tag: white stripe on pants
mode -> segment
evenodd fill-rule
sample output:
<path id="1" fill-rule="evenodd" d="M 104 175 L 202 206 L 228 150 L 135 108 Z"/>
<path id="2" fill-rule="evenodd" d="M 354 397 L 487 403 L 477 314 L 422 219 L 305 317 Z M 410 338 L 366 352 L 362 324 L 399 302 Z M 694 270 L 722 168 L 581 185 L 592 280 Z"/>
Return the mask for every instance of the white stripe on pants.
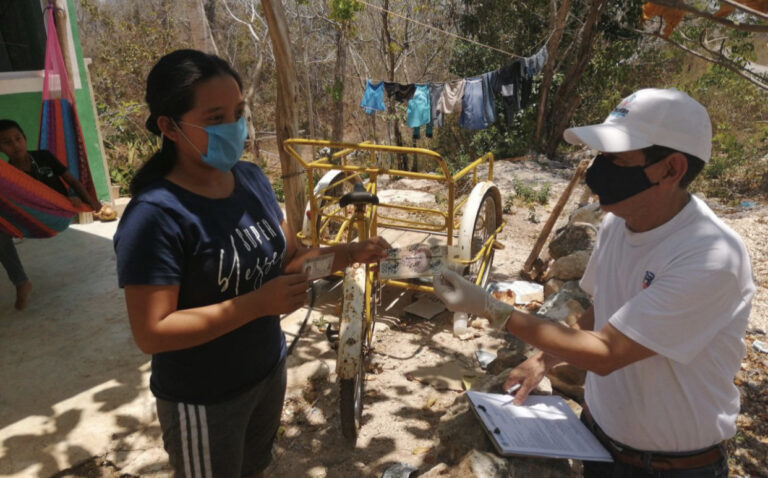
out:
<path id="1" fill-rule="evenodd" d="M 185 474 L 189 478 L 213 478 L 211 467 L 210 453 L 206 412 L 204 406 L 179 403 L 178 405 L 181 443 Z"/>

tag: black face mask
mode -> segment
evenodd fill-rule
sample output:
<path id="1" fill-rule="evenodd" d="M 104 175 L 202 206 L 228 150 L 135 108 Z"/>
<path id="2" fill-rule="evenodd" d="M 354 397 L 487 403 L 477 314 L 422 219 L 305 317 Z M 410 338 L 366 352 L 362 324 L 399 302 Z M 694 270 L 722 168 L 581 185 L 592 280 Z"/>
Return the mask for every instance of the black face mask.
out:
<path id="1" fill-rule="evenodd" d="M 586 172 L 586 183 L 594 193 L 598 195 L 601 205 L 610 205 L 620 202 L 659 184 L 651 182 L 645 173 L 646 166 L 624 167 L 616 165 L 607 155 L 599 154 Z"/>

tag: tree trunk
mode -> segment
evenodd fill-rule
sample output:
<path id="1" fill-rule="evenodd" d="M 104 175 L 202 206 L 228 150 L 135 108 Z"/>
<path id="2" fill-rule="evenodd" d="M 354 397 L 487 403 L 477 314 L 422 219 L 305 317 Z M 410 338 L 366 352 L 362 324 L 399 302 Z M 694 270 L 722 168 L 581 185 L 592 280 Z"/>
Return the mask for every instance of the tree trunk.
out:
<path id="1" fill-rule="evenodd" d="M 206 13 L 203 0 L 187 0 L 185 3 L 189 25 L 189 35 L 190 45 L 194 48 L 198 50 L 214 54 L 218 54 Z"/>
<path id="2" fill-rule="evenodd" d="M 551 23 L 550 28 L 553 33 L 548 45 L 548 59 L 544 67 L 542 74 L 542 81 L 540 89 L 540 96 L 536 127 L 534 137 L 534 143 L 537 149 L 542 150 L 542 136 L 549 91 L 551 86 L 556 58 L 558 56 L 560 43 L 564 29 L 564 25 L 569 10 L 570 0 L 563 0 L 558 11 L 556 0 L 552 0 Z"/>
<path id="3" fill-rule="evenodd" d="M 385 0 L 382 13 L 382 46 L 385 51 L 387 59 L 387 77 L 389 82 L 394 82 L 395 74 L 395 66 L 396 60 L 388 20 L 389 0 Z M 396 113 L 396 109 L 390 100 L 387 112 L 392 120 L 392 129 L 397 146 L 404 146 L 402 135 L 400 129 L 399 120 Z M 399 162 L 398 168 L 405 170 L 407 167 L 407 156 L 398 154 Z"/>
<path id="4" fill-rule="evenodd" d="M 305 34 L 303 23 L 299 22 L 300 31 L 303 41 L 302 46 L 302 50 L 304 65 L 304 84 L 306 100 L 307 117 L 309 132 L 309 137 L 313 139 L 316 138 L 315 129 L 315 124 L 314 120 L 315 116 L 314 109 L 314 100 L 312 92 L 310 73 L 309 52 L 309 44 L 308 35 Z"/>
<path id="5" fill-rule="evenodd" d="M 289 32 L 284 10 L 280 0 L 260 0 L 266 18 L 276 64 L 277 84 L 276 133 L 284 185 L 287 222 L 291 231 L 300 231 L 305 207 L 304 184 L 301 166 L 282 147 L 284 141 L 289 138 L 297 136 L 298 126 L 296 107 L 299 101 L 297 86 L 298 82 L 289 39 Z"/>
<path id="6" fill-rule="evenodd" d="M 545 143 L 544 153 L 548 155 L 554 154 L 565 130 L 577 107 L 580 100 L 576 91 L 581 77 L 593 54 L 593 45 L 596 34 L 596 27 L 608 0 L 591 0 L 589 12 L 580 31 L 578 48 L 576 52 L 575 59 L 564 76 L 564 80 L 554 95 L 551 107 L 549 111 L 549 122 L 550 126 Z"/>
<path id="7" fill-rule="evenodd" d="M 342 23 L 337 30 L 337 39 L 336 60 L 334 70 L 334 81 L 332 89 L 332 98 L 334 105 L 331 136 L 333 141 L 339 142 L 343 141 L 344 131 L 344 72 L 346 68 L 347 48 L 348 26 Z"/>

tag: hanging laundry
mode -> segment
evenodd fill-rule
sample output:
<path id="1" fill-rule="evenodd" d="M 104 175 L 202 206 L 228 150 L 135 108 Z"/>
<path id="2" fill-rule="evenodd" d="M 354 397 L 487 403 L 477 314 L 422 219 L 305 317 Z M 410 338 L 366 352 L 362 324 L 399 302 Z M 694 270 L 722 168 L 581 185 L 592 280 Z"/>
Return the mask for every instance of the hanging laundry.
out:
<path id="1" fill-rule="evenodd" d="M 461 112 L 466 80 L 463 79 L 452 81 L 444 84 L 444 87 L 438 101 L 437 110 L 443 114 L 449 114 L 455 112 Z"/>
<path id="2" fill-rule="evenodd" d="M 484 113 L 485 109 L 484 89 L 482 77 L 473 77 L 465 80 L 464 94 L 462 101 L 462 108 L 461 115 L 459 119 L 459 126 L 463 128 L 474 130 L 483 129 L 489 126 Z"/>
<path id="3" fill-rule="evenodd" d="M 498 81 L 499 89 L 501 94 L 507 125 L 511 124 L 514 114 L 521 109 L 522 64 L 522 60 L 518 60 L 499 69 Z"/>
<path id="4" fill-rule="evenodd" d="M 495 101 L 493 91 L 494 90 L 493 86 L 496 82 L 498 73 L 496 70 L 491 72 L 487 72 L 481 75 L 483 88 L 483 112 L 485 120 L 488 125 L 495 123 L 496 119 Z"/>
<path id="5" fill-rule="evenodd" d="M 426 127 L 425 128 L 425 133 L 427 138 L 432 138 L 433 136 L 433 128 L 432 123 L 427 123 Z M 420 132 L 421 128 L 419 127 L 415 128 L 413 128 L 413 132 L 412 137 L 415 140 L 422 138 Z"/>
<path id="6" fill-rule="evenodd" d="M 532 77 L 538 74 L 543 68 L 546 62 L 548 57 L 548 52 L 545 44 L 534 56 L 524 58 L 523 62 L 524 62 L 523 76 L 528 77 Z"/>
<path id="7" fill-rule="evenodd" d="M 367 78 L 363 97 L 361 101 L 360 106 L 364 108 L 365 113 L 370 114 L 375 114 L 375 111 L 385 111 L 386 109 L 383 99 L 384 86 L 384 82 L 381 82 L 374 84 Z"/>
<path id="8" fill-rule="evenodd" d="M 416 84 L 403 84 L 388 82 L 384 82 L 384 87 L 389 99 L 399 102 L 405 102 L 411 99 L 416 91 Z"/>
<path id="9" fill-rule="evenodd" d="M 444 117 L 442 112 L 438 110 L 438 101 L 444 89 L 444 83 L 433 83 L 429 85 L 430 99 L 430 121 L 429 126 L 433 126 L 442 127 L 444 122 Z M 427 137 L 431 137 L 429 133 Z"/>
<path id="10" fill-rule="evenodd" d="M 406 124 L 410 127 L 415 128 L 429 123 L 431 118 L 429 85 L 426 84 L 416 85 L 416 87 L 413 96 L 408 103 L 406 119 Z"/>
<path id="11" fill-rule="evenodd" d="M 413 96 L 408 103 L 406 118 L 406 123 L 409 127 L 414 128 L 413 135 L 414 139 L 420 139 L 420 126 L 428 124 L 431 119 L 430 96 L 429 87 L 426 83 L 421 85 L 417 85 Z"/>

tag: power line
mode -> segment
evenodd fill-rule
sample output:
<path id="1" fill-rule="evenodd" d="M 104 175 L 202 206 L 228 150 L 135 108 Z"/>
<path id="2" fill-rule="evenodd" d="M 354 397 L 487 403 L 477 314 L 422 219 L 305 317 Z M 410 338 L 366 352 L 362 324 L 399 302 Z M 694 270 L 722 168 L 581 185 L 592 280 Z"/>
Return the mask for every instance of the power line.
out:
<path id="1" fill-rule="evenodd" d="M 446 31 L 428 24 L 415 20 L 395 12 L 383 8 L 377 5 L 374 5 L 364 0 L 357 0 L 358 2 L 367 6 L 392 15 L 421 26 L 456 38 L 479 46 L 493 50 L 514 58 L 525 58 L 521 56 L 471 39 L 451 32 Z"/>

